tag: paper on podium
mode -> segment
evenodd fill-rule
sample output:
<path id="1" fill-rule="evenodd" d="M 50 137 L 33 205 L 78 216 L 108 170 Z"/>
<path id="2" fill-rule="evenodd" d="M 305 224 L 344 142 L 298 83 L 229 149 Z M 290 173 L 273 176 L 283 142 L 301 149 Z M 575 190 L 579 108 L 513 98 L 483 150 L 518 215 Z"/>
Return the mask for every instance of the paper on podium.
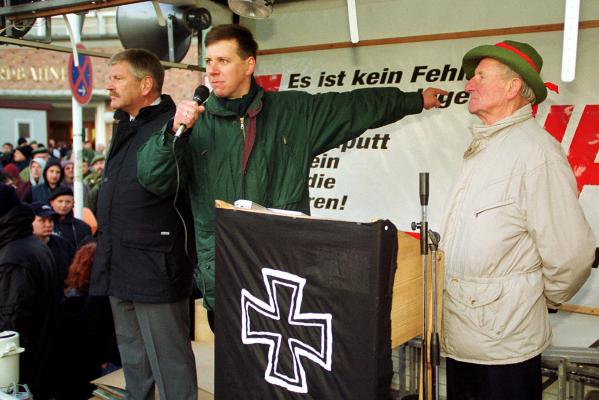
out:
<path id="1" fill-rule="evenodd" d="M 234 202 L 234 207 L 238 208 L 271 213 L 293 216 L 306 216 L 306 214 L 298 211 L 273 208 L 268 208 L 261 205 L 255 202 L 248 200 L 241 199 Z M 220 200 L 216 200 L 217 204 L 223 203 L 223 205 L 228 203 L 221 202 Z M 219 206 L 217 205 L 218 208 L 226 208 L 228 207 Z"/>

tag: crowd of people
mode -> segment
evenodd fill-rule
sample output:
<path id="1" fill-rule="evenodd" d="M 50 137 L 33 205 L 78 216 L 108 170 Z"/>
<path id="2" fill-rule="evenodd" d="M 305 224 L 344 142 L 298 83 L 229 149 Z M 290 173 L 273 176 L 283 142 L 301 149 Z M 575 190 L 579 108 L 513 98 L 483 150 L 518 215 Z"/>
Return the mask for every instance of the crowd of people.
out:
<path id="1" fill-rule="evenodd" d="M 48 139 L 48 146 L 35 141 L 28 142 L 27 138 L 22 137 L 17 140 L 17 145 L 7 142 L 3 144 L 0 160 L 0 182 L 14 186 L 20 200 L 29 203 L 38 201 L 47 203 L 51 194 L 63 187 L 73 188 L 74 180 L 74 162 L 72 152 L 63 144 L 57 148 L 53 139 Z M 97 195 L 101 182 L 100 178 L 104 167 L 105 157 L 102 151 L 94 150 L 92 141 L 85 141 L 82 156 L 84 206 L 94 212 L 97 204 Z M 99 150 L 104 150 L 101 145 Z"/>
<path id="2" fill-rule="evenodd" d="M 55 148 L 51 139 L 46 146 L 20 138 L 16 147 L 9 143 L 4 143 L 0 172 L 0 303 L 0 331 L 9 330 L 19 332 L 21 345 L 25 350 L 21 357 L 19 382 L 27 384 L 36 399 L 68 399 L 77 400 L 89 398 L 94 388 L 90 382 L 120 365 L 110 305 L 106 297 L 89 295 L 89 283 L 96 247 L 94 233 L 96 225 L 92 210 L 88 212 L 88 222 L 74 217 L 74 163 L 68 150 Z M 85 175 L 83 186 L 85 206 L 94 209 L 93 194 L 97 193 L 104 162 L 104 155 L 93 151 L 87 142 L 84 157 Z"/>

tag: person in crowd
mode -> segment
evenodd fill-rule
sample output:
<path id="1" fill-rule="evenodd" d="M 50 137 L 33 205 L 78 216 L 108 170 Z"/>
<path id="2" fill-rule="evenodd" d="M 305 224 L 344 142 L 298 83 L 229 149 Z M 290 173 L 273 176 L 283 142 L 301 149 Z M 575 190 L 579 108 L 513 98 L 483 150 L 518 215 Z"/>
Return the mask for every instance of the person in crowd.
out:
<path id="1" fill-rule="evenodd" d="M 65 142 L 60 142 L 59 147 L 59 149 L 60 157 L 56 157 L 59 159 L 62 159 L 66 157 L 67 157 L 68 152 L 68 148 Z"/>
<path id="2" fill-rule="evenodd" d="M 48 139 L 48 153 L 49 153 L 51 157 L 53 157 L 57 159 L 61 159 L 62 158 L 59 147 L 57 149 L 56 143 L 54 139 Z"/>
<path id="3" fill-rule="evenodd" d="M 103 182 L 100 188 L 97 202 L 98 244 L 92 275 L 90 294 L 110 296 L 118 343 L 128 392 L 131 399 L 151 399 L 156 386 L 162 399 L 197 399 L 197 382 L 194 358 L 189 337 L 189 299 L 192 289 L 193 257 L 195 252 L 192 241 L 186 237 L 194 229 L 187 193 L 183 190 L 177 195 L 157 196 L 144 189 L 137 180 L 137 151 L 153 133 L 161 128 L 175 113 L 175 105 L 170 96 L 161 93 L 165 73 L 157 57 L 147 51 L 139 49 L 128 49 L 113 56 L 109 63 L 108 89 L 116 121 L 112 144 L 105 165 Z"/>
<path id="4" fill-rule="evenodd" d="M 0 182 L 10 186 L 12 186 L 12 182 L 13 178 L 12 177 L 4 168 L 0 168 Z"/>
<path id="5" fill-rule="evenodd" d="M 61 304 L 64 347 L 64 367 L 60 381 L 60 390 L 57 400 L 78 400 L 91 398 L 95 386 L 89 382 L 102 376 L 103 365 L 110 363 L 115 366 L 120 366 L 120 362 L 109 300 L 104 296 L 89 296 L 89 289 L 91 272 L 96 250 L 96 242 L 90 242 L 80 247 L 71 263 L 65 284 L 64 297 Z"/>
<path id="6" fill-rule="evenodd" d="M 448 203 L 443 223 L 441 248 L 446 252 L 442 345 L 447 360 L 447 400 L 465 399 L 492 400 L 542 400 L 541 353 L 551 342 L 551 331 L 547 308 L 555 308 L 572 297 L 589 276 L 596 245 L 595 238 L 578 201 L 575 178 L 560 144 L 533 119 L 532 106 L 543 102 L 548 94 L 540 75 L 543 60 L 537 51 L 527 43 L 506 40 L 494 45 L 479 46 L 467 52 L 463 59 L 463 68 L 468 79 L 465 89 L 470 95 L 468 110 L 483 122 L 472 128 L 473 139 L 464 154 L 463 166 Z"/>
<path id="7" fill-rule="evenodd" d="M 9 142 L 5 142 L 2 147 L 2 153 L 0 156 L 0 166 L 4 167 L 5 166 L 12 162 L 12 159 L 14 148 L 13 144 Z"/>
<path id="8" fill-rule="evenodd" d="M 13 184 L 13 178 L 4 168 L 0 168 L 0 182 L 7 185 L 11 186 L 16 189 L 14 185 Z M 18 178 L 18 173 L 17 176 Z"/>
<path id="9" fill-rule="evenodd" d="M 23 181 L 28 181 L 32 186 L 36 186 L 40 184 L 44 183 L 45 180 L 43 176 L 43 172 L 46 166 L 47 162 L 48 161 L 41 157 L 34 157 L 31 161 L 29 167 L 28 176 L 29 174 L 29 179 Z"/>
<path id="10" fill-rule="evenodd" d="M 34 236 L 32 224 L 34 213 L 28 205 L 21 204 L 13 188 L 0 183 L 0 310 L 0 331 L 10 330 L 18 332 L 20 336 L 20 345 L 26 349 L 21 355 L 19 368 L 20 382 L 28 385 L 36 400 L 53 399 L 56 379 L 55 368 L 58 364 L 54 351 L 58 347 L 55 341 L 58 336 L 58 307 L 57 288 L 60 282 L 56 270 L 54 259 L 49 248 Z"/>
<path id="11" fill-rule="evenodd" d="M 105 155 L 106 147 L 106 145 L 102 143 L 98 143 L 97 145 L 96 143 L 96 151 L 98 154 Z"/>
<path id="12" fill-rule="evenodd" d="M 2 153 L 4 154 L 8 154 L 13 152 L 14 148 L 13 144 L 9 142 L 4 142 L 2 148 Z"/>
<path id="13" fill-rule="evenodd" d="M 61 160 L 61 165 L 63 169 L 64 175 L 61 185 L 69 188 L 74 191 L 74 182 L 75 176 L 74 178 L 75 173 L 74 168 L 74 160 Z M 87 206 L 89 199 L 90 187 L 82 180 L 83 193 L 84 205 Z"/>
<path id="14" fill-rule="evenodd" d="M 54 216 L 54 233 L 62 237 L 76 249 L 92 240 L 91 227 L 86 223 L 80 219 L 74 217 L 74 195 L 72 190 L 68 187 L 60 186 L 49 198 L 49 203 L 56 214 Z"/>
<path id="15" fill-rule="evenodd" d="M 196 238 L 199 262 L 198 286 L 203 288 L 204 304 L 208 311 L 209 323 L 213 327 L 215 259 L 214 240 L 214 199 L 232 202 L 242 197 L 268 207 L 295 210 L 309 213 L 308 176 L 311 162 L 314 157 L 364 133 L 367 129 L 379 127 L 396 121 L 402 118 L 441 105 L 436 96 L 447 92 L 432 87 L 420 92 L 405 93 L 393 87 L 360 89 L 342 93 L 328 93 L 313 95 L 299 91 L 265 92 L 258 85 L 253 76 L 256 66 L 257 44 L 249 30 L 239 25 L 222 25 L 213 28 L 206 37 L 206 71 L 213 91 L 202 107 L 193 101 L 183 101 L 178 104 L 175 116 L 165 129 L 153 136 L 140 152 L 138 160 L 138 179 L 149 191 L 162 196 L 173 193 L 178 183 L 174 159 L 180 160 L 181 186 L 190 185 L 197 232 Z M 181 124 L 191 128 L 174 148 L 177 156 L 173 156 L 173 134 Z"/>
<path id="16" fill-rule="evenodd" d="M 94 190 L 98 186 L 101 184 L 102 177 L 102 173 L 104 169 L 105 163 L 105 159 L 104 155 L 100 154 L 96 154 L 92 160 L 90 165 L 91 167 L 91 172 L 85 177 L 84 182 L 89 186 L 90 190 Z"/>
<path id="17" fill-rule="evenodd" d="M 20 179 L 25 182 L 24 191 L 22 194 L 18 192 L 19 195 L 22 200 L 24 199 L 26 194 L 30 191 L 32 187 L 43 184 L 45 180 L 43 174 L 46 165 L 46 161 L 44 159 L 35 157 L 31 160 L 28 167 L 22 170 L 19 174 Z"/>
<path id="18" fill-rule="evenodd" d="M 84 160 L 82 160 L 82 174 L 83 178 L 86 178 L 91 172 L 88 162 Z"/>
<path id="19" fill-rule="evenodd" d="M 7 177 L 7 181 L 2 182 L 13 187 L 16 191 L 18 197 L 21 201 L 24 196 L 31 186 L 30 182 L 23 182 L 20 177 L 18 169 L 15 165 L 11 163 L 4 166 L 3 171 Z"/>
<path id="20" fill-rule="evenodd" d="M 24 199 L 25 202 L 30 203 L 37 202 L 48 203 L 50 197 L 61 185 L 64 173 L 60 163 L 58 160 L 51 159 L 47 162 L 42 174 L 44 181 L 36 186 L 32 186 L 29 191 L 25 194 Z"/>
<path id="21" fill-rule="evenodd" d="M 43 168 L 44 168 L 49 157 L 44 148 L 43 147 L 40 149 L 36 149 L 32 151 L 32 158 L 28 166 L 20 171 L 20 176 L 22 181 L 27 182 L 31 181 L 33 187 L 39 183 L 40 177 L 42 173 Z M 39 170 L 38 173 L 32 182 L 30 174 L 31 166 L 31 161 L 36 159 L 41 160 L 42 170 Z"/>
<path id="22" fill-rule="evenodd" d="M 49 247 L 53 255 L 56 265 L 60 283 L 58 290 L 61 298 L 64 287 L 64 282 L 67 276 L 68 269 L 75 252 L 75 247 L 64 238 L 53 232 L 54 228 L 54 218 L 57 214 L 50 205 L 38 202 L 34 202 L 31 206 L 36 217 L 32 223 L 33 229 L 33 234 L 45 244 Z"/>
<path id="23" fill-rule="evenodd" d="M 28 141 L 27 138 L 23 137 L 19 137 L 17 141 L 17 147 L 22 147 L 28 145 Z"/>
<path id="24" fill-rule="evenodd" d="M 96 154 L 96 153 L 93 148 L 93 143 L 88 140 L 83 143 L 82 156 L 83 160 L 89 165 L 91 165 L 91 163 Z"/>
<path id="25" fill-rule="evenodd" d="M 13 152 L 13 162 L 17 167 L 21 171 L 28 166 L 31 159 L 32 151 L 32 147 L 28 145 L 24 145 L 16 148 Z"/>
<path id="26" fill-rule="evenodd" d="M 42 144 L 38 144 L 38 147 L 32 151 L 32 157 L 35 158 L 41 158 L 45 161 L 47 162 L 50 158 L 50 154 L 48 153 L 48 149 L 43 146 Z"/>

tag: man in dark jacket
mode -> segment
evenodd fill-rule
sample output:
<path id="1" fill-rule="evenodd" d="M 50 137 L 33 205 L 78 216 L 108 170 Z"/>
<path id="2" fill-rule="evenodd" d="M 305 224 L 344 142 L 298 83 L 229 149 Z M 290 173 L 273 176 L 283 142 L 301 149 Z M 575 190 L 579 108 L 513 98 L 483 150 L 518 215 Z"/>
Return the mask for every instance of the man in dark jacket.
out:
<path id="1" fill-rule="evenodd" d="M 57 215 L 50 205 L 38 202 L 34 202 L 31 206 L 35 215 L 35 219 L 32 223 L 33 229 L 33 233 L 42 243 L 46 244 L 51 251 L 55 261 L 60 284 L 57 292 L 62 299 L 64 287 L 64 282 L 67 276 L 69 267 L 75 253 L 75 247 L 65 239 L 59 235 L 54 233 L 54 217 Z"/>
<path id="2" fill-rule="evenodd" d="M 197 384 L 194 358 L 189 337 L 189 299 L 191 292 L 194 263 L 190 256 L 195 252 L 186 237 L 193 232 L 191 213 L 185 194 L 157 196 L 143 188 L 137 180 L 137 151 L 153 133 L 162 127 L 175 113 L 175 105 L 169 95 L 161 95 L 164 72 L 158 59 L 146 50 L 129 49 L 114 55 L 110 62 L 108 89 L 118 125 L 113 133 L 113 142 L 107 158 L 97 204 L 98 244 L 92 273 L 90 295 L 110 295 L 118 344 L 124 371 L 129 399 L 141 400 L 153 398 L 153 390 L 156 385 L 161 399 L 197 399 Z"/>
<path id="3" fill-rule="evenodd" d="M 253 79 L 256 62 L 257 45 L 250 31 L 240 25 L 224 25 L 213 28 L 206 36 L 206 70 L 213 92 L 202 107 L 191 101 L 184 101 L 179 104 L 172 124 L 153 137 L 139 153 L 138 176 L 142 184 L 151 192 L 161 195 L 172 194 L 178 180 L 173 153 L 172 134 L 181 124 L 193 128 L 176 144 L 174 151 L 181 160 L 181 184 L 190 188 L 194 213 L 199 266 L 199 286 L 204 294 L 204 306 L 210 311 L 214 306 L 215 267 L 214 262 L 214 199 L 221 199 L 232 203 L 239 199 L 248 199 L 267 207 L 309 212 L 308 175 L 314 157 L 364 133 L 367 129 L 376 128 L 396 121 L 407 115 L 420 113 L 422 110 L 440 106 L 437 94 L 447 94 L 441 89 L 428 88 L 422 92 L 404 93 L 396 88 L 371 88 L 342 93 L 328 93 L 313 95 L 298 91 L 264 92 Z M 208 317 L 211 322 L 214 315 L 209 311 Z"/>
<path id="4" fill-rule="evenodd" d="M 68 187 L 62 186 L 49 196 L 49 203 L 54 211 L 54 227 L 53 231 L 71 244 L 75 250 L 92 240 L 92 235 L 91 228 L 87 223 L 80 219 L 74 217 L 74 195 L 72 189 Z"/>
<path id="5" fill-rule="evenodd" d="M 20 356 L 20 383 L 28 384 L 36 400 L 53 398 L 57 360 L 54 356 L 56 348 L 58 313 L 58 304 L 57 291 L 58 279 L 52 254 L 49 249 L 32 234 L 33 210 L 27 205 L 21 204 L 13 188 L 0 183 L 0 331 L 8 330 L 18 332 L 20 336 L 20 345 L 26 349 Z"/>

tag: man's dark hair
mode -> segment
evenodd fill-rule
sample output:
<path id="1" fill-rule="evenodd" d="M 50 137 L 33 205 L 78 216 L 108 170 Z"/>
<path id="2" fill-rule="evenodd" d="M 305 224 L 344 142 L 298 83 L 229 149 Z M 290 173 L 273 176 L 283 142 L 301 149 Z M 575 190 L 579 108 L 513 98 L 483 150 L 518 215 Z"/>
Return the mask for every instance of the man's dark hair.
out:
<path id="1" fill-rule="evenodd" d="M 12 149 L 10 150 L 14 149 L 14 148 L 13 144 L 9 142 L 5 142 L 4 144 L 3 142 L 3 146 L 8 146 Z"/>
<path id="2" fill-rule="evenodd" d="M 225 40 L 235 40 L 238 45 L 238 54 L 242 59 L 246 59 L 251 56 L 256 58 L 258 49 L 258 45 L 249 29 L 237 24 L 228 24 L 226 25 L 220 25 L 213 28 L 205 37 L 205 46 L 207 47 L 217 42 Z"/>
<path id="3" fill-rule="evenodd" d="M 154 82 L 154 89 L 157 93 L 161 93 L 164 80 L 164 70 L 158 58 L 152 53 L 143 49 L 127 49 L 112 56 L 109 62 L 109 66 L 122 62 L 128 63 L 132 68 L 133 73 L 137 79 L 142 79 L 146 76 L 150 76 Z"/>

